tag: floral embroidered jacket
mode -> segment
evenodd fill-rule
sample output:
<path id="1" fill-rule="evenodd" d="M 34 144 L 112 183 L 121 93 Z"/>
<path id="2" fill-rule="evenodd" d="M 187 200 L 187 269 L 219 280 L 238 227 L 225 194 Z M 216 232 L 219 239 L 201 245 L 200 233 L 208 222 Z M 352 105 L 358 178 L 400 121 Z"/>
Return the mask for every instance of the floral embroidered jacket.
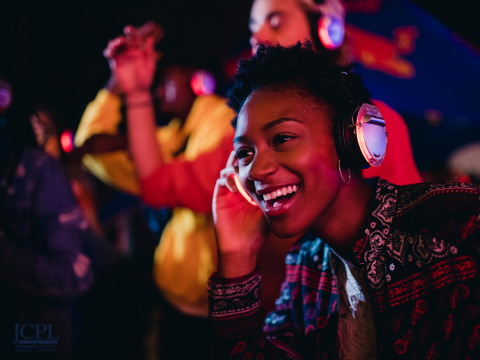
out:
<path id="1" fill-rule="evenodd" d="M 372 212 L 365 231 L 365 236 L 357 241 L 353 250 L 368 288 L 365 295 L 374 315 L 378 359 L 480 359 L 480 280 L 479 275 L 480 227 L 480 186 L 460 183 L 426 183 L 403 186 L 394 185 L 384 180 L 378 180 Z M 293 246 L 286 258 L 286 276 L 275 311 L 264 317 L 260 297 L 262 281 L 260 269 L 242 278 L 223 279 L 213 275 L 209 281 L 210 304 L 210 319 L 213 330 L 215 356 L 224 359 L 333 359 L 337 357 L 336 346 L 339 304 L 337 283 L 330 261 L 331 251 L 328 245 L 311 235 L 307 236 Z"/>

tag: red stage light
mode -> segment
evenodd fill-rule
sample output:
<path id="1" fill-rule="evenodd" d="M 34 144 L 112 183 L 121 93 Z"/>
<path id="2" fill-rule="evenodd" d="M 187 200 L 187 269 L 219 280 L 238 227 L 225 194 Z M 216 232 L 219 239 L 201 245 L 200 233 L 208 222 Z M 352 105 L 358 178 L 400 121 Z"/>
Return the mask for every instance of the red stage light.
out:
<path id="1" fill-rule="evenodd" d="M 64 152 L 68 153 L 72 151 L 73 149 L 73 135 L 71 131 L 70 130 L 66 130 L 61 134 L 60 141 L 61 145 Z"/>

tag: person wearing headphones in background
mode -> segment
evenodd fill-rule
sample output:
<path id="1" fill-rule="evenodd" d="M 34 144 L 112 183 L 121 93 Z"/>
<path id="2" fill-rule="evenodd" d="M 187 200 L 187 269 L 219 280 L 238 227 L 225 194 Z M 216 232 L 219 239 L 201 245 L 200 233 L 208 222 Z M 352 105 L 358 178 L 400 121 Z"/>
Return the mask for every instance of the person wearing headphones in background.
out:
<path id="1" fill-rule="evenodd" d="M 299 41 L 309 40 L 313 44 L 315 51 L 319 52 L 336 64 L 347 66 L 354 61 L 348 46 L 348 34 L 345 34 L 344 22 L 345 18 L 345 8 L 340 0 L 255 0 L 252 6 L 249 25 L 252 32 L 251 41 L 253 53 L 257 49 L 259 44 L 264 43 L 279 44 L 283 46 L 293 45 Z M 373 100 L 374 104 L 380 109 L 386 120 L 386 125 L 390 135 L 388 139 L 389 149 L 381 168 L 371 168 L 364 170 L 363 175 L 368 178 L 378 176 L 399 185 L 411 184 L 421 182 L 422 179 L 414 162 L 408 129 L 402 117 L 386 104 L 378 100 Z"/>
<path id="2" fill-rule="evenodd" d="M 218 270 L 209 281 L 210 319 L 214 335 L 215 358 L 222 359 L 432 359 L 480 359 L 480 318 L 478 308 L 480 297 L 479 249 L 480 241 L 480 185 L 457 183 L 423 183 L 400 186 L 380 178 L 368 179 L 363 176 L 362 169 L 382 166 L 388 152 L 386 124 L 388 120 L 371 99 L 359 76 L 348 69 L 331 63 L 307 42 L 286 47 L 260 45 L 253 58 L 239 62 L 234 85 L 229 94 L 229 104 L 237 113 L 234 151 L 217 181 L 213 209 L 219 251 Z M 270 231 L 280 238 L 302 237 L 290 250 L 286 258 L 286 276 L 274 311 L 264 316 L 262 300 L 262 273 L 257 261 L 259 252 Z"/>
<path id="3" fill-rule="evenodd" d="M 146 204 L 153 207 L 168 207 L 173 209 L 172 217 L 163 232 L 154 256 L 154 279 L 167 303 L 163 308 L 160 328 L 160 357 L 166 359 L 209 358 L 208 307 L 207 281 L 216 268 L 216 246 L 211 209 L 211 202 L 216 180 L 232 149 L 233 129 L 230 122 L 234 117 L 233 111 L 226 106 L 226 101 L 213 93 L 215 84 L 212 75 L 195 67 L 190 60 L 168 59 L 171 54 L 166 54 L 160 63 L 161 69 L 155 68 L 160 54 L 154 49 L 154 45 L 161 37 L 161 30 L 150 22 L 140 28 L 126 27 L 125 34 L 110 42 L 104 53 L 110 64 L 113 78 L 108 89 L 101 90 L 94 101 L 88 105 L 77 131 L 75 142 L 85 154 L 83 161 L 93 174 L 108 184 L 128 193 L 141 196 Z M 127 141 L 119 135 L 122 101 L 126 111 L 130 157 L 126 149 Z M 167 126 L 156 126 L 156 114 L 171 119 Z M 155 84 L 156 71 L 159 75 L 159 84 Z M 185 338 L 189 338 L 188 346 L 183 345 Z"/>

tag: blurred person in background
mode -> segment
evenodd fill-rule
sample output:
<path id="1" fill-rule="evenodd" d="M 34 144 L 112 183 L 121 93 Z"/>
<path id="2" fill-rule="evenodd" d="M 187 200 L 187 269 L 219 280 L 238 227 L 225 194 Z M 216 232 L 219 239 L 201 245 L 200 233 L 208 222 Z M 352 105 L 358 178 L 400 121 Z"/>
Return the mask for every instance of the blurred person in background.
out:
<path id="1" fill-rule="evenodd" d="M 81 168 L 79 161 L 79 154 L 70 150 L 65 148 L 61 149 L 61 136 L 58 130 L 60 113 L 55 107 L 35 104 L 33 112 L 30 117 L 30 121 L 38 147 L 51 156 L 61 161 L 65 166 L 66 172 L 70 179 L 73 192 L 89 224 L 91 230 L 100 238 L 104 235 L 98 218 L 97 205 L 95 201 L 95 190 L 87 174 Z M 70 137 L 70 132 L 68 129 L 61 134 L 65 137 Z"/>
<path id="2" fill-rule="evenodd" d="M 150 22 L 140 28 L 126 27 L 125 34 L 110 42 L 105 52 L 112 71 L 112 79 L 106 89 L 101 90 L 94 101 L 88 105 L 77 131 L 75 142 L 85 154 L 83 162 L 95 175 L 108 184 L 128 193 L 141 196 L 145 203 L 155 208 L 168 207 L 173 209 L 172 218 L 165 228 L 155 253 L 153 274 L 157 285 L 167 302 L 164 306 L 160 327 L 160 353 L 162 359 L 209 358 L 208 311 L 207 280 L 216 268 L 216 245 L 211 212 L 211 201 L 216 180 L 232 149 L 233 129 L 230 123 L 235 114 L 226 106 L 225 100 L 213 94 L 212 81 L 189 59 L 167 53 L 161 61 L 162 68 L 156 68 L 160 55 L 154 45 L 162 36 L 161 30 Z M 119 128 L 122 118 L 121 105 L 125 107 L 128 129 L 128 150 L 126 138 L 121 136 Z M 165 127 L 157 126 L 159 116 L 171 120 Z M 190 343 L 185 346 L 186 337 Z"/>
<path id="3" fill-rule="evenodd" d="M 71 304 L 90 287 L 93 281 L 93 274 L 90 260 L 83 251 L 83 238 L 88 226 L 72 192 L 69 181 L 58 161 L 39 149 L 30 121 L 34 109 L 18 87 L 12 87 L 8 81 L 0 78 L 0 286 L 2 295 L 0 353 L 13 355 L 17 351 L 13 336 L 40 337 L 34 331 L 34 326 L 39 327 L 43 340 L 47 336 L 46 327 L 51 323 L 51 335 L 59 338 L 55 352 L 35 355 L 58 359 L 71 359 L 73 355 L 73 330 Z M 24 324 L 30 324 L 21 332 L 17 332 Z M 18 324 L 19 329 L 14 328 L 14 324 Z"/>
<path id="4" fill-rule="evenodd" d="M 52 120 L 54 111 L 53 109 L 48 109 L 40 106 L 35 106 L 34 111 L 30 118 L 30 120 L 35 136 L 38 146 L 42 148 L 48 154 L 60 160 L 61 154 L 59 138 L 54 120 Z"/>

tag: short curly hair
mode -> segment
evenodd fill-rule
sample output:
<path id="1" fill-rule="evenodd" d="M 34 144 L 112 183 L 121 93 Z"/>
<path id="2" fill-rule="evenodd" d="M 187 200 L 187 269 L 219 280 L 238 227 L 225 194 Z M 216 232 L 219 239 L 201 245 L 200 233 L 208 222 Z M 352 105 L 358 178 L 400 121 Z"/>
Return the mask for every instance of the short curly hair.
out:
<path id="1" fill-rule="evenodd" d="M 287 47 L 283 47 L 279 45 L 273 46 L 264 44 L 259 46 L 256 55 L 246 60 L 240 60 L 235 78 L 235 83 L 228 93 L 228 105 L 238 114 L 249 96 L 254 92 L 263 88 L 274 89 L 286 93 L 293 91 L 298 95 L 327 107 L 332 123 L 349 103 L 351 99 L 341 72 L 347 72 L 354 85 L 355 99 L 364 102 L 371 103 L 370 93 L 364 87 L 360 76 L 350 72 L 352 66 L 344 67 L 334 64 L 325 56 L 314 51 L 311 43 L 307 41 Z M 231 124 L 236 128 L 236 118 Z"/>

